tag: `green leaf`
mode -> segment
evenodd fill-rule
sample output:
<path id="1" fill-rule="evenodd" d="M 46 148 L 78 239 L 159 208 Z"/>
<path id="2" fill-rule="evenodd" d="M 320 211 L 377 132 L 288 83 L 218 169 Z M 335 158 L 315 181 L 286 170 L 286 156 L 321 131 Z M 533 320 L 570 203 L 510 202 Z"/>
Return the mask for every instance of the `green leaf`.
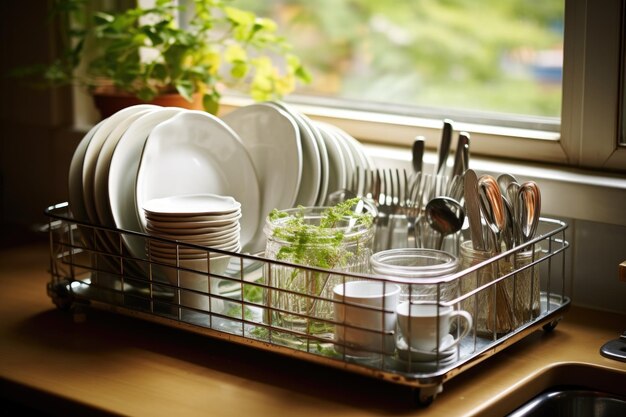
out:
<path id="1" fill-rule="evenodd" d="M 227 17 L 230 21 L 236 25 L 245 26 L 249 26 L 254 24 L 255 20 L 255 14 L 251 12 L 232 7 L 225 7 L 224 11 Z"/>
<path id="2" fill-rule="evenodd" d="M 114 16 L 110 14 L 102 12 L 98 12 L 94 13 L 93 18 L 94 24 L 99 25 L 107 25 L 111 23 L 115 20 Z"/>
<path id="3" fill-rule="evenodd" d="M 244 61 L 238 61 L 234 62 L 230 72 L 233 77 L 237 79 L 243 78 L 248 72 L 249 67 L 247 63 Z"/>
<path id="4" fill-rule="evenodd" d="M 193 83 L 188 80 L 178 80 L 175 85 L 176 89 L 180 95 L 190 102 L 194 100 L 192 96 L 195 90 Z"/>
<path id="5" fill-rule="evenodd" d="M 203 95 L 203 106 L 206 112 L 216 115 L 218 113 L 220 96 L 216 91 L 212 91 Z"/>

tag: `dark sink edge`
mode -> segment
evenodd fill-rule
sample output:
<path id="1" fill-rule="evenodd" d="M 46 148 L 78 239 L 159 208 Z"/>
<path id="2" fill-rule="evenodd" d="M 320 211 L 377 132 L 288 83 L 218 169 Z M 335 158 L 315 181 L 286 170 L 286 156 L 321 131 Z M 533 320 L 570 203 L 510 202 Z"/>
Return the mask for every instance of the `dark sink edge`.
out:
<path id="1" fill-rule="evenodd" d="M 485 405 L 478 414 L 482 416 L 507 415 L 513 412 L 521 406 L 542 393 L 552 388 L 566 385 L 579 387 L 588 390 L 601 392 L 620 397 L 626 397 L 626 372 L 607 367 L 581 362 L 561 362 L 549 366 L 528 377 L 519 384 L 512 387 L 502 396 L 497 397 L 493 402 Z"/>
<path id="2" fill-rule="evenodd" d="M 533 398 L 515 410 L 507 417 L 519 417 L 548 416 L 564 415 L 564 412 L 571 411 L 572 405 L 600 406 L 600 409 L 605 412 L 612 410 L 620 410 L 622 416 L 626 414 L 621 410 L 626 410 L 626 396 L 616 395 L 587 388 L 583 386 L 569 385 L 553 387 Z M 588 411 L 588 406 L 583 408 Z"/>

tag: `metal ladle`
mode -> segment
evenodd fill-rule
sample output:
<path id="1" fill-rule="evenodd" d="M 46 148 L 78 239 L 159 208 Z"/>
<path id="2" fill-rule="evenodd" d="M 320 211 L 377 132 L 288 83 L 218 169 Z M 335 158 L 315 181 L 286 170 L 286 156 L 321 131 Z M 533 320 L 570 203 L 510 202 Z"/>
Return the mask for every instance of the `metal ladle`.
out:
<path id="1" fill-rule="evenodd" d="M 461 228 L 464 222 L 465 216 L 465 212 L 460 203 L 452 198 L 443 196 L 431 199 L 428 203 L 425 208 L 426 219 L 429 225 L 440 234 L 437 244 L 437 249 L 441 250 L 443 246 L 443 241 L 446 236 L 458 232 Z"/>
<path id="2" fill-rule="evenodd" d="M 479 178 L 478 185 L 479 202 L 485 217 L 486 222 L 492 232 L 492 239 L 494 246 L 494 251 L 501 252 L 502 234 L 507 225 L 507 217 L 504 206 L 501 192 L 497 182 L 491 175 L 484 175 Z"/>
<path id="3" fill-rule="evenodd" d="M 541 208 L 541 194 L 538 186 L 534 181 L 529 181 L 521 184 L 518 194 L 519 213 L 517 221 L 519 225 L 522 242 L 527 242 L 532 239 L 536 232 L 539 220 Z"/>

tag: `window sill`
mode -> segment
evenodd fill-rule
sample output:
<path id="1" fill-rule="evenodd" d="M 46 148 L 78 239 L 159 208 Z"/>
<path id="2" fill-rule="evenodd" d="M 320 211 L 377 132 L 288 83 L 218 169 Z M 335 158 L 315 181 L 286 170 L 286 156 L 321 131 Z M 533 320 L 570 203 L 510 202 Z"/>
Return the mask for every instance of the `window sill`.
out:
<path id="1" fill-rule="evenodd" d="M 381 144 L 395 146 L 410 146 L 415 136 L 424 136 L 426 147 L 433 150 L 437 149 L 442 127 L 442 120 L 345 109 L 332 108 L 320 106 L 298 104 L 293 106 L 313 119 L 329 123 L 341 128 L 364 143 Z M 474 153 L 492 157 L 500 157 L 504 155 L 518 154 L 526 160 L 561 164 L 566 163 L 567 159 L 559 141 L 560 134 L 555 132 L 515 128 L 498 127 L 487 125 L 454 122 L 454 131 L 465 131 L 471 135 L 471 148 Z M 221 112 L 228 112 L 235 108 L 249 104 L 251 100 L 243 97 L 229 96 L 222 99 Z M 533 144 L 528 146 L 531 139 Z"/>

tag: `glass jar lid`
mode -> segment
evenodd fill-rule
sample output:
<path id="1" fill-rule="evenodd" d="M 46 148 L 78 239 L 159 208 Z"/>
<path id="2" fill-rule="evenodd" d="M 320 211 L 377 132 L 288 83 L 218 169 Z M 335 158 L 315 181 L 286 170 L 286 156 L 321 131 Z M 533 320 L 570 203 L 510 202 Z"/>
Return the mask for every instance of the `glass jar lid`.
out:
<path id="1" fill-rule="evenodd" d="M 371 270 L 376 274 L 404 278 L 439 278 L 453 274 L 458 271 L 459 265 L 459 259 L 451 253 L 439 250 L 423 248 L 398 248 L 378 252 L 372 255 L 370 259 Z"/>

